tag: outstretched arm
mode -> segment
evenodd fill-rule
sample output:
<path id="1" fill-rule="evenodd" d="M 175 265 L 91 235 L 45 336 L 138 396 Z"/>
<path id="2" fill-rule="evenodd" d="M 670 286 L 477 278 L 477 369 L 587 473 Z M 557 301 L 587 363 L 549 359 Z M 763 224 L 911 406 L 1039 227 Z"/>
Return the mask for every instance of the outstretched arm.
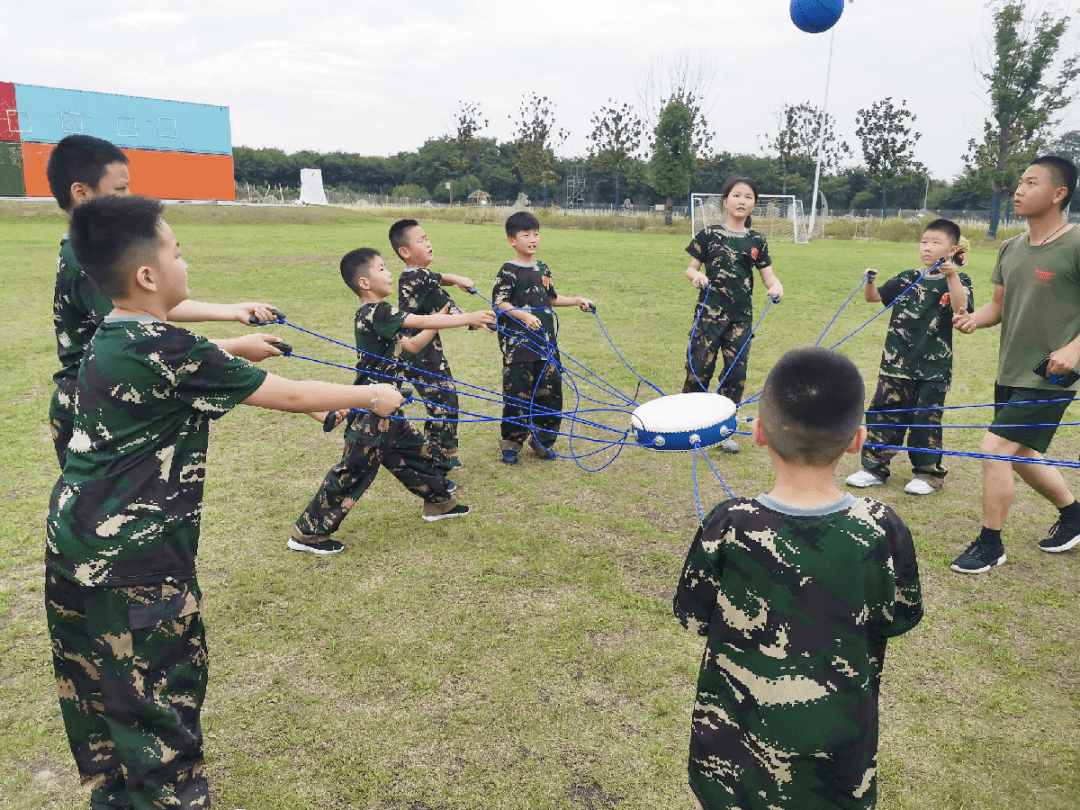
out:
<path id="1" fill-rule="evenodd" d="M 471 292 L 475 287 L 473 280 L 469 277 L 455 274 L 443 273 L 441 276 L 441 282 L 442 286 L 457 286 L 466 292 Z"/>
<path id="2" fill-rule="evenodd" d="M 233 304 L 218 304 L 201 302 L 189 299 L 180 303 L 169 312 L 168 321 L 175 322 L 236 321 L 250 326 L 250 316 L 255 315 L 261 324 L 277 320 L 272 313 L 275 308 L 272 304 L 256 302 L 245 302 Z"/>
<path id="3" fill-rule="evenodd" d="M 317 381 L 293 381 L 269 373 L 262 385 L 245 400 L 242 404 L 289 412 L 300 413 L 358 408 L 376 413 L 381 416 L 389 416 L 403 403 L 404 397 L 392 385 L 382 384 L 357 386 L 336 384 Z"/>
<path id="4" fill-rule="evenodd" d="M 576 306 L 584 312 L 591 312 L 595 307 L 591 300 L 581 297 L 573 297 L 557 295 L 556 297 L 550 300 L 551 306 L 556 307 L 563 307 Z"/>
<path id="5" fill-rule="evenodd" d="M 251 362 L 259 362 L 269 357 L 282 355 L 284 353 L 275 345 L 279 340 L 278 336 L 260 333 L 246 335 L 240 338 L 222 339 L 211 339 L 212 343 L 233 355 L 247 360 Z"/>
<path id="6" fill-rule="evenodd" d="M 499 309 L 520 322 L 527 328 L 533 331 L 539 330 L 542 326 L 541 322 L 537 316 L 527 309 L 515 308 L 510 302 L 501 302 L 497 304 Z"/>
<path id="7" fill-rule="evenodd" d="M 863 288 L 865 301 L 869 303 L 880 303 L 882 299 L 876 284 L 876 276 L 878 271 L 871 268 L 866 268 L 863 272 L 865 283 Z"/>

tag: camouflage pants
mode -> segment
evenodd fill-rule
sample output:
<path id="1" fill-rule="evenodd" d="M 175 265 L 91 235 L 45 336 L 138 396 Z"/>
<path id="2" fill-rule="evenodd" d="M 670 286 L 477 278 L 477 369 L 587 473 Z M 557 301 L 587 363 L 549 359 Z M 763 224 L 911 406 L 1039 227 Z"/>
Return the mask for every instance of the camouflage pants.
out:
<path id="1" fill-rule="evenodd" d="M 907 433 L 907 446 L 929 449 L 908 451 L 914 474 L 935 486 L 940 486 L 947 472 L 941 465 L 942 454 L 933 450 L 942 450 L 942 410 L 948 389 L 948 383 L 937 381 L 912 380 L 881 375 L 869 411 L 919 409 L 900 413 L 867 413 L 868 432 L 867 443 L 902 446 Z M 864 447 L 862 454 L 862 466 L 883 480 L 889 478 L 889 464 L 899 450 Z M 919 425 L 911 428 L 900 427 L 896 425 Z"/>
<path id="2" fill-rule="evenodd" d="M 211 799 L 203 769 L 203 745 L 200 712 L 206 690 L 208 663 L 200 606 L 201 592 L 196 580 L 125 587 L 84 587 L 46 569 L 45 602 L 62 718 L 84 788 L 90 792 L 92 810 L 111 808 L 209 808 Z"/>
<path id="3" fill-rule="evenodd" d="M 556 362 L 548 360 L 514 363 L 503 362 L 502 385 L 504 403 L 502 416 L 500 449 L 518 451 L 535 435 L 536 443 L 548 449 L 555 444 L 561 424 L 562 398 L 561 376 Z"/>
<path id="4" fill-rule="evenodd" d="M 717 363 L 718 355 L 723 358 L 723 381 L 718 390 L 720 394 L 727 397 L 737 404 L 741 402 L 745 386 L 750 347 L 747 343 L 751 337 L 752 325 L 748 322 L 735 322 L 713 319 L 703 314 L 690 338 L 689 360 L 686 364 L 686 376 L 683 389 L 684 393 L 707 391 Z"/>
<path id="5" fill-rule="evenodd" d="M 424 515 L 442 514 L 454 508 L 458 502 L 447 490 L 444 474 L 438 466 L 424 437 L 405 419 L 380 417 L 374 414 L 363 412 L 351 418 L 346 433 L 346 442 L 341 460 L 328 471 L 317 493 L 294 524 L 291 534 L 297 540 L 310 540 L 315 536 L 328 536 L 334 533 L 356 503 L 373 482 L 381 466 L 385 467 L 408 489 L 424 501 Z M 402 416 L 400 409 L 394 416 Z"/>
<path id="6" fill-rule="evenodd" d="M 422 358 L 410 362 L 415 368 L 405 369 L 403 375 L 415 385 L 417 395 L 424 400 L 429 419 L 424 426 L 424 434 L 433 451 L 441 458 L 450 459 L 458 456 L 458 396 L 450 368 L 443 352 L 435 345 Z"/>

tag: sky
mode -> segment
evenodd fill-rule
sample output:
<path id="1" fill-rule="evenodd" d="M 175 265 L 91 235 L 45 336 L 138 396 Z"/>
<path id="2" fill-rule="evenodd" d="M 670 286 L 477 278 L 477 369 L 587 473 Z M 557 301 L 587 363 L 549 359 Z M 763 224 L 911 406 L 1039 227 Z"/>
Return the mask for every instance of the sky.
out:
<path id="1" fill-rule="evenodd" d="M 639 104 L 646 79 L 677 60 L 691 59 L 712 74 L 710 124 L 716 150 L 760 154 L 784 103 L 824 103 L 831 34 L 804 34 L 790 22 L 787 0 L 555 0 L 534 4 L 472 0 L 331 0 L 299 3 L 270 0 L 83 2 L 8 3 L 0 20 L 0 80 L 230 106 L 233 145 L 384 155 L 417 149 L 427 138 L 448 134 L 458 102 L 476 103 L 490 123 L 482 135 L 509 140 L 523 95 L 537 93 L 554 101 L 557 124 L 570 134 L 558 151 L 561 156 L 585 155 L 594 112 L 606 102 Z M 914 153 L 937 179 L 952 180 L 962 169 L 968 139 L 980 136 L 989 106 L 976 65 L 989 65 L 990 14 L 981 0 L 853 0 L 835 28 L 828 111 L 837 117 L 837 131 L 860 160 L 855 112 L 885 97 L 907 102 L 921 136 Z M 1067 113 L 1062 129 L 1080 128 L 1080 107 Z M 1080 38 L 1070 30 L 1069 44 L 1074 50 Z M 1068 11 L 1077 0 L 1062 0 L 1058 5 Z"/>

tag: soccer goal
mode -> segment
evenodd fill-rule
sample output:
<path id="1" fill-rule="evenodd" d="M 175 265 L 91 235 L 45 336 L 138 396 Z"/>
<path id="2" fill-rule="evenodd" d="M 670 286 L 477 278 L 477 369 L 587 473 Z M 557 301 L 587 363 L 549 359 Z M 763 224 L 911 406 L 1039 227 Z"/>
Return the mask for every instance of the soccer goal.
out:
<path id="1" fill-rule="evenodd" d="M 771 240 L 791 239 L 798 244 L 809 243 L 807 224 L 803 209 L 803 203 L 793 195 L 759 195 L 752 216 L 752 228 Z M 721 225 L 726 219 L 723 201 L 719 194 L 691 193 L 691 233 L 696 234 L 704 228 Z"/>

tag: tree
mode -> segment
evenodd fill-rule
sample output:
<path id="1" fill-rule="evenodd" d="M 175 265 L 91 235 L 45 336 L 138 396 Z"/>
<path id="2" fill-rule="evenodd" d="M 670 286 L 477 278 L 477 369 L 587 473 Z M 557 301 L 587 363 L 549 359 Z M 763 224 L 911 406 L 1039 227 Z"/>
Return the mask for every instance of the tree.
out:
<path id="1" fill-rule="evenodd" d="M 712 84 L 715 76 L 715 67 L 703 57 L 682 56 L 655 61 L 647 70 L 639 87 L 639 95 L 645 118 L 645 124 L 651 132 L 655 133 L 663 115 L 674 100 L 682 103 L 691 114 L 692 152 L 696 159 L 705 159 L 711 154 L 713 135 L 706 121 L 713 104 Z"/>
<path id="2" fill-rule="evenodd" d="M 766 140 L 766 150 L 776 153 L 780 161 L 783 180 L 783 193 L 787 194 L 788 169 L 793 159 L 811 166 L 816 163 L 819 137 L 822 130 L 822 112 L 808 101 L 797 104 L 786 104 L 775 116 L 778 127 L 777 133 Z M 838 140 L 834 130 L 835 118 L 830 114 L 826 114 L 822 150 L 822 167 L 827 173 L 839 170 L 841 160 L 852 155 L 847 142 Z"/>
<path id="3" fill-rule="evenodd" d="M 667 207 L 671 207 L 674 197 L 683 197 L 689 193 L 697 165 L 695 156 L 693 135 L 694 117 L 692 111 L 680 100 L 672 100 L 665 108 L 657 125 L 652 158 L 650 163 L 651 185 L 659 192 L 667 196 Z"/>
<path id="4" fill-rule="evenodd" d="M 1071 130 L 1062 133 L 1058 136 L 1046 146 L 1046 152 L 1055 155 L 1066 158 L 1076 164 L 1080 165 L 1080 130 Z"/>
<path id="5" fill-rule="evenodd" d="M 518 113 L 519 117 L 515 127 L 515 141 L 518 151 L 515 166 L 525 186 L 543 188 L 545 208 L 547 206 L 548 188 L 554 184 L 556 176 L 552 168 L 555 146 L 561 145 L 568 135 L 565 130 L 555 128 L 554 104 L 546 97 L 533 94 L 523 97 Z"/>
<path id="6" fill-rule="evenodd" d="M 461 175 L 466 175 L 477 169 L 473 165 L 481 146 L 477 134 L 489 124 L 488 118 L 480 119 L 480 109 L 478 105 L 459 101 L 458 106 L 452 115 L 453 129 L 451 139 L 457 149 L 457 153 L 451 160 L 452 167 Z"/>
<path id="7" fill-rule="evenodd" d="M 899 107 L 893 105 L 891 96 L 872 104 L 870 108 L 857 110 L 856 120 L 858 125 L 856 135 L 861 139 L 863 155 L 870 179 L 881 185 L 882 217 L 887 217 L 887 194 L 889 183 L 899 179 L 909 180 L 916 173 L 925 173 L 925 167 L 913 158 L 913 146 L 921 137 L 921 133 L 913 132 L 910 125 L 916 120 L 916 116 L 906 108 L 906 101 L 902 101 Z"/>
<path id="8" fill-rule="evenodd" d="M 604 171 L 613 170 L 615 181 L 615 206 L 619 206 L 619 179 L 633 170 L 638 164 L 637 158 L 645 125 L 629 104 L 624 103 L 617 109 L 609 97 L 607 105 L 602 107 L 591 119 L 594 128 L 590 135 L 589 163 L 592 168 Z"/>
<path id="9" fill-rule="evenodd" d="M 987 84 L 990 98 L 990 116 L 985 122 L 982 143 L 970 142 L 967 159 L 969 172 L 983 177 L 991 185 L 993 192 L 989 238 L 995 237 L 999 221 L 1001 201 L 1006 190 L 1015 185 L 1023 168 L 1035 156 L 1050 128 L 1059 123 L 1062 112 L 1072 100 L 1075 81 L 1080 73 L 1077 55 L 1059 55 L 1059 48 L 1070 18 L 1046 8 L 1026 16 L 1024 0 L 1007 0 L 993 5 L 994 36 L 990 67 L 979 74 Z"/>

